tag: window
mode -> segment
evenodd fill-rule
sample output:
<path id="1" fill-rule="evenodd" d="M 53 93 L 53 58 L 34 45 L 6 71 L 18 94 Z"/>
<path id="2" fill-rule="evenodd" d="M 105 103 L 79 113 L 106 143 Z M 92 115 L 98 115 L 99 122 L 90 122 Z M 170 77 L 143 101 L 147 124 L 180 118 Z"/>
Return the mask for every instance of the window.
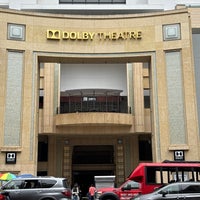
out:
<path id="1" fill-rule="evenodd" d="M 56 183 L 56 180 L 52 180 L 46 179 L 48 180 L 41 180 L 41 187 L 44 188 L 49 188 L 53 187 Z"/>
<path id="2" fill-rule="evenodd" d="M 184 184 L 186 185 L 182 185 L 182 193 L 199 193 L 200 191 L 200 184 L 196 185 Z"/>
<path id="3" fill-rule="evenodd" d="M 180 186 L 178 185 L 171 185 L 173 186 L 166 187 L 166 188 L 162 190 L 162 192 L 166 192 L 168 194 L 179 194 L 180 192 Z"/>
<path id="4" fill-rule="evenodd" d="M 152 159 L 152 153 L 151 142 L 151 138 L 147 139 L 139 139 L 139 160 L 142 161 L 151 161 Z"/>
<path id="5" fill-rule="evenodd" d="M 150 90 L 148 89 L 144 89 L 144 108 L 150 108 Z"/>
<path id="6" fill-rule="evenodd" d="M 48 175 L 47 171 L 38 171 L 37 174 L 37 176 L 47 176 Z"/>
<path id="7" fill-rule="evenodd" d="M 39 109 L 43 109 L 44 101 L 44 90 L 42 89 L 40 89 L 39 100 Z"/>
<path id="8" fill-rule="evenodd" d="M 127 182 L 123 187 L 127 188 L 130 187 L 132 189 L 139 189 L 140 188 L 140 184 L 137 182 L 131 180 Z"/>
<path id="9" fill-rule="evenodd" d="M 13 180 L 7 184 L 2 188 L 4 189 L 21 189 L 23 184 L 23 181 L 21 180 Z"/>
<path id="10" fill-rule="evenodd" d="M 38 161 L 40 162 L 44 162 L 48 161 L 48 142 L 44 141 L 39 141 L 38 144 Z"/>
<path id="11" fill-rule="evenodd" d="M 39 181 L 37 180 L 26 180 L 24 183 L 24 187 L 22 188 L 26 189 L 30 189 L 39 188 L 41 187 Z"/>

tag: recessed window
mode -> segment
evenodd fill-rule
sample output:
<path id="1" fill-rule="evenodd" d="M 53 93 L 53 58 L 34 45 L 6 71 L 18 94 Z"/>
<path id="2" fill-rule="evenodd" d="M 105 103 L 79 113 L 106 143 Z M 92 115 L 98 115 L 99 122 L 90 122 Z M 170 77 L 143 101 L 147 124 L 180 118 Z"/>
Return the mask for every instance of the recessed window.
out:
<path id="1" fill-rule="evenodd" d="M 48 142 L 44 141 L 39 141 L 38 144 L 38 161 L 40 162 L 44 162 L 48 161 Z"/>
<path id="2" fill-rule="evenodd" d="M 151 138 L 147 139 L 143 139 L 139 138 L 139 160 L 142 161 L 151 161 L 152 159 L 152 153 L 151 142 Z"/>
<path id="3" fill-rule="evenodd" d="M 150 108 L 150 90 L 148 89 L 144 89 L 144 108 Z"/>
<path id="4" fill-rule="evenodd" d="M 44 90 L 42 89 L 40 89 L 39 100 L 39 109 L 43 109 L 44 103 Z"/>
<path id="5" fill-rule="evenodd" d="M 24 41 L 25 39 L 25 25 L 15 24 L 8 24 L 7 35 L 8 39 L 11 40 L 19 40 Z"/>

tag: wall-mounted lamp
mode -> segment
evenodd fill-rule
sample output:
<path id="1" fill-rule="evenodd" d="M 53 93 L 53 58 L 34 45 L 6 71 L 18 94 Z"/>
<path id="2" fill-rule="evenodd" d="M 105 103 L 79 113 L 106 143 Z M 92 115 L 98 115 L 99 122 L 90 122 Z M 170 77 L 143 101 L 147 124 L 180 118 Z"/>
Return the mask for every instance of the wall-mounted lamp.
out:
<path id="1" fill-rule="evenodd" d="M 118 144 L 122 144 L 123 142 L 123 140 L 122 139 L 118 139 L 117 142 Z"/>
<path id="2" fill-rule="evenodd" d="M 67 139 L 64 141 L 65 145 L 68 145 L 69 144 L 69 140 Z"/>

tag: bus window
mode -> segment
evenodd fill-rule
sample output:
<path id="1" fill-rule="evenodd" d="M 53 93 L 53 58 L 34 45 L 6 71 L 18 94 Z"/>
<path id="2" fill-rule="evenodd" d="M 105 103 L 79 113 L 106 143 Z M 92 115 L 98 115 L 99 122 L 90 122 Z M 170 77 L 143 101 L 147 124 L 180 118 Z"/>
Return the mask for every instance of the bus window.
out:
<path id="1" fill-rule="evenodd" d="M 154 183 L 155 185 L 156 181 L 156 168 L 151 167 L 147 167 L 146 170 L 146 182 L 149 184 Z"/>
<path id="2" fill-rule="evenodd" d="M 167 184 L 171 182 L 173 182 L 174 178 L 175 170 L 173 167 L 170 172 L 168 169 L 160 167 L 146 167 L 146 183 L 149 184 Z"/>

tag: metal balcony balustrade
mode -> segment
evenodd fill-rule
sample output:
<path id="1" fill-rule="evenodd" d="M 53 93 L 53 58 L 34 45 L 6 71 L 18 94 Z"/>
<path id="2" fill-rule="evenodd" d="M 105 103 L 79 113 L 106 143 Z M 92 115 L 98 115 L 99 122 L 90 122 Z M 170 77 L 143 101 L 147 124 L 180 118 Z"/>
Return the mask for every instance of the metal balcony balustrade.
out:
<path id="1" fill-rule="evenodd" d="M 86 112 L 111 112 L 124 113 L 128 113 L 127 96 L 120 96 L 121 91 L 123 90 L 119 90 L 97 89 L 81 89 L 79 90 L 68 90 L 64 92 L 61 92 L 60 103 L 60 114 L 65 113 Z"/>
<path id="2" fill-rule="evenodd" d="M 59 0 L 59 4 L 126 4 L 126 0 Z"/>

